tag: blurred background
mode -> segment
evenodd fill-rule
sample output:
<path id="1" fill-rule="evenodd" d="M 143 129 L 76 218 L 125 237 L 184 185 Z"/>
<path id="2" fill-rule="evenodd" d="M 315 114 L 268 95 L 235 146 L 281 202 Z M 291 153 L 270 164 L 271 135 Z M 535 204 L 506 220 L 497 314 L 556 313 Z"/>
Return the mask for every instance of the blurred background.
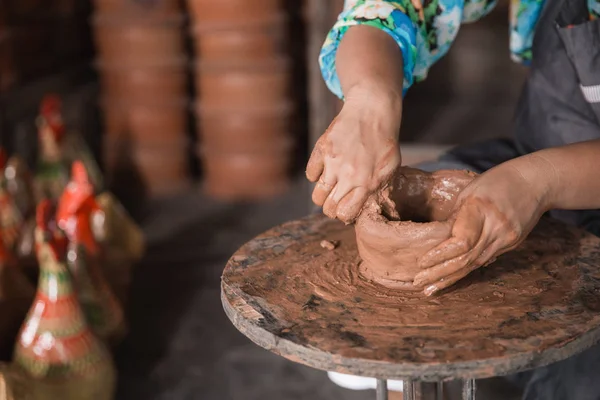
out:
<path id="1" fill-rule="evenodd" d="M 221 310 L 218 279 L 229 256 L 243 243 L 274 225 L 310 212 L 310 188 L 302 175 L 311 147 L 338 111 L 341 104 L 324 87 L 316 59 L 326 34 L 342 8 L 343 0 L 34 0 L 1 0 L 0 5 L 0 143 L 12 153 L 34 162 L 38 149 L 35 120 L 42 97 L 51 91 L 63 97 L 66 126 L 81 133 L 99 160 L 109 186 L 143 228 L 149 243 L 148 254 L 136 269 L 127 312 L 132 331 L 118 351 L 119 399 L 369 399 L 372 393 L 346 391 L 331 384 L 324 373 L 290 363 L 256 347 L 235 330 Z M 526 70 L 510 61 L 508 49 L 508 1 L 501 1 L 493 13 L 476 24 L 463 26 L 450 53 L 432 69 L 427 80 L 414 86 L 406 97 L 401 137 L 403 161 L 408 164 L 432 158 L 449 146 L 511 134 L 513 110 Z"/>

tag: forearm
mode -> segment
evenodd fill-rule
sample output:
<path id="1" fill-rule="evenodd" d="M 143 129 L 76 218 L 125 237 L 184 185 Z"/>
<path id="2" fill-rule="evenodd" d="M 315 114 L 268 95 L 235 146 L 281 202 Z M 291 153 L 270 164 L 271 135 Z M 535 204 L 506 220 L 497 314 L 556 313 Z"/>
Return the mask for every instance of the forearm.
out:
<path id="1" fill-rule="evenodd" d="M 351 27 L 341 41 L 336 57 L 337 71 L 346 102 L 353 101 L 357 99 L 368 104 L 390 107 L 400 115 L 402 102 L 403 79 L 403 67 L 402 52 L 392 37 L 384 31 L 370 26 L 361 25 Z"/>
<path id="2" fill-rule="evenodd" d="M 600 140 L 593 140 L 565 146 L 546 149 L 527 155 L 511 161 L 521 172 L 524 177 L 532 182 L 532 185 L 538 189 L 546 209 L 591 209 L 600 208 Z"/>

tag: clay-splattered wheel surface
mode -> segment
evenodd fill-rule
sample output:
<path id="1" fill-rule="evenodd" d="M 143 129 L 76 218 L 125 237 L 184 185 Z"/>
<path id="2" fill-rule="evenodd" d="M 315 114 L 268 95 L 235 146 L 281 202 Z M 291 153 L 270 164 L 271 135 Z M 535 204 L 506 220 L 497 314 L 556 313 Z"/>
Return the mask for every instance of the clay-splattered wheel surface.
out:
<path id="1" fill-rule="evenodd" d="M 222 278 L 222 301 L 227 314 L 237 328 L 258 345 L 289 359 L 319 369 L 390 379 L 413 378 L 428 381 L 462 378 L 481 378 L 508 374 L 562 360 L 595 344 L 600 338 L 600 238 L 545 218 L 520 248 L 499 258 L 494 264 L 476 271 L 452 288 L 432 298 L 413 293 L 392 291 L 364 280 L 358 273 L 359 258 L 352 228 L 318 215 L 287 223 L 262 234 L 242 247 L 228 262 Z M 324 239 L 339 243 L 335 250 L 328 250 L 319 244 Z"/>

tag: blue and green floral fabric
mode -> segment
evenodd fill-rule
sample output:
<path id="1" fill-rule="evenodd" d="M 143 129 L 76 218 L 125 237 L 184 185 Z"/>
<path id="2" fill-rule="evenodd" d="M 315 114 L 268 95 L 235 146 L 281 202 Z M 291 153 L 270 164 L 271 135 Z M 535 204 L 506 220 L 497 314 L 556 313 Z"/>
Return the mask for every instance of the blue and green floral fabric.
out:
<path id="1" fill-rule="evenodd" d="M 369 25 L 383 30 L 392 36 L 403 53 L 404 73 L 404 92 L 415 82 L 425 79 L 429 68 L 447 52 L 456 37 L 461 24 L 475 21 L 487 14 L 494 8 L 497 0 L 403 0 L 399 1 L 383 0 L 346 0 L 343 11 L 339 16 L 336 23 L 327 36 L 319 58 L 322 74 L 329 89 L 339 97 L 344 98 L 336 72 L 335 57 L 340 41 L 349 28 L 356 25 Z M 531 50 L 534 32 L 545 0 L 511 0 L 510 9 L 510 47 L 512 58 L 527 65 L 531 60 Z M 600 0 L 587 0 L 591 19 L 598 18 L 600 14 Z"/>

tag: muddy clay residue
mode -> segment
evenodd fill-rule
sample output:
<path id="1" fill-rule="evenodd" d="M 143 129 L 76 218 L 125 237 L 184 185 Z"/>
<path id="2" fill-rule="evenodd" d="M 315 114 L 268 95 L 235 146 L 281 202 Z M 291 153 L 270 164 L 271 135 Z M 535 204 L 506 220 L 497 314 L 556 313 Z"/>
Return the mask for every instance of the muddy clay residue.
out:
<path id="1" fill-rule="evenodd" d="M 341 364 L 340 357 L 395 363 L 428 364 L 466 362 L 489 359 L 506 358 L 507 362 L 524 353 L 537 353 L 552 347 L 561 347 L 600 325 L 600 239 L 552 220 L 544 219 L 518 249 L 502 256 L 489 268 L 479 269 L 451 288 L 430 299 L 414 292 L 390 289 L 365 278 L 359 271 L 361 260 L 356 244 L 354 228 L 321 216 L 311 216 L 273 229 L 248 243 L 231 258 L 223 274 L 224 299 L 242 315 L 266 332 L 304 347 L 321 351 L 334 357 L 333 364 Z M 492 370 L 492 365 L 478 364 L 480 376 L 492 376 L 501 370 Z M 323 239 L 338 244 L 333 250 L 321 246 Z M 295 354 L 280 349 L 281 354 L 293 359 Z M 339 366 L 337 370 L 344 373 L 345 367 Z"/>
<path id="2" fill-rule="evenodd" d="M 471 172 L 458 170 L 445 170 L 429 173 L 412 168 L 402 167 L 398 172 L 390 184 L 375 196 L 369 199 L 356 223 L 356 237 L 359 253 L 363 261 L 360 267 L 361 274 L 368 279 L 390 288 L 408 290 L 420 290 L 411 284 L 419 270 L 418 261 L 421 256 L 451 236 L 452 224 L 444 222 L 450 217 L 459 193 L 477 176 Z"/>

